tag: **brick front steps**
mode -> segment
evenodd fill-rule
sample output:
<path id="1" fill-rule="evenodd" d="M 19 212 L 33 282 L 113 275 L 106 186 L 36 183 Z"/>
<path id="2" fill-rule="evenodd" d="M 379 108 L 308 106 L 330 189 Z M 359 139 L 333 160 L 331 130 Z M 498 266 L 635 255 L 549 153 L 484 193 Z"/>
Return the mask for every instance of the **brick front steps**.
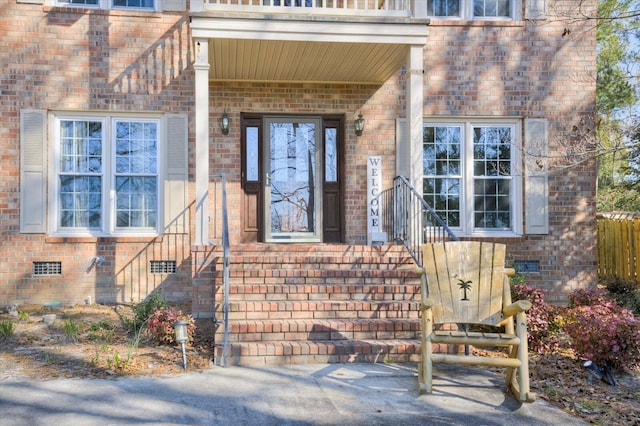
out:
<path id="1" fill-rule="evenodd" d="M 308 244 L 251 244 L 233 247 L 230 261 L 229 318 L 227 365 L 266 365 L 300 363 L 386 362 L 418 362 L 420 353 L 419 328 L 420 277 L 411 258 L 402 246 L 372 247 L 368 246 Z M 224 328 L 222 310 L 221 265 L 216 265 L 216 316 L 219 323 L 216 334 L 216 363 L 222 362 Z"/>

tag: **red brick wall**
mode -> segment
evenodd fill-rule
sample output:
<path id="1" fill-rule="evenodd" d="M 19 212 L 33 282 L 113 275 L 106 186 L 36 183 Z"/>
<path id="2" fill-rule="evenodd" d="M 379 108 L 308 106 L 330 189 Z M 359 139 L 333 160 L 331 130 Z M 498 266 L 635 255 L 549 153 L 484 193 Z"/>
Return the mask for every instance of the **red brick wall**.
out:
<path id="1" fill-rule="evenodd" d="M 53 8 L 35 4 L 19 4 L 14 0 L 3 2 L 0 17 L 0 91 L 0 305 L 11 303 L 44 303 L 53 301 L 82 303 L 89 295 L 93 300 L 137 301 L 161 285 L 167 297 L 184 300 L 191 298 L 189 241 L 171 241 L 181 249 L 170 247 L 170 238 L 165 237 L 164 244 L 150 245 L 151 239 L 80 238 L 76 239 L 47 238 L 44 234 L 19 234 L 19 136 L 19 115 L 22 108 L 81 111 L 112 112 L 118 111 L 186 113 L 193 115 L 193 85 L 192 56 L 187 16 L 183 13 L 150 13 Z M 179 273 L 175 275 L 153 274 L 142 282 L 136 282 L 135 276 L 146 276 L 149 259 L 162 260 L 168 257 L 177 260 Z M 62 261 L 62 275 L 32 277 L 33 261 Z M 106 261 L 88 271 L 91 260 L 102 255 Z"/>
<path id="2" fill-rule="evenodd" d="M 568 158 L 570 153 L 580 150 L 580 146 L 590 148 L 594 139 L 596 41 L 592 23 L 560 19 L 562 13 L 575 12 L 576 2 L 568 1 L 548 2 L 549 15 L 547 20 L 536 22 L 506 23 L 502 26 L 491 26 L 478 23 L 451 26 L 434 22 L 429 27 L 429 36 L 425 54 L 425 116 L 510 116 L 528 118 L 543 118 L 549 120 L 549 200 L 550 234 L 503 240 L 508 246 L 508 254 L 515 260 L 540 261 L 540 273 L 527 275 L 527 282 L 547 289 L 550 301 L 565 301 L 567 292 L 579 287 L 593 285 L 596 279 L 595 197 L 596 187 L 596 168 L 593 159 L 580 165 Z"/>
<path id="3" fill-rule="evenodd" d="M 186 113 L 193 118 L 193 73 L 187 14 L 89 11 L 17 3 L 13 0 L 4 3 L 0 20 L 0 32 L 9 35 L 0 39 L 0 183 L 0 303 L 80 302 L 90 295 L 95 299 L 137 299 L 161 284 L 170 297 L 190 299 L 192 295 L 191 272 L 206 271 L 211 258 L 205 251 L 192 254 L 200 263 L 190 271 L 185 265 L 169 282 L 161 277 L 136 286 L 126 284 L 129 274 L 144 273 L 146 261 L 137 266 L 129 262 L 147 255 L 148 240 L 95 239 L 63 240 L 19 233 L 19 113 L 22 108 L 94 111 L 138 111 Z M 463 23 L 454 26 L 431 23 L 425 53 L 425 116 L 502 116 L 549 119 L 551 155 L 560 154 L 583 140 L 571 138 L 576 128 L 584 132 L 593 118 L 595 97 L 595 36 L 588 23 L 564 23 L 552 18 L 541 22 L 507 23 L 499 26 Z M 346 115 L 346 241 L 351 244 L 366 243 L 366 156 L 382 155 L 384 176 L 388 183 L 395 171 L 395 118 L 404 116 L 404 76 L 401 70 L 382 86 L 333 84 L 212 82 L 210 89 L 210 173 L 225 171 L 229 182 L 229 206 L 232 213 L 240 207 L 239 121 L 241 112 L 326 113 Z M 566 170 L 558 163 L 550 176 L 550 235 L 505 240 L 514 260 L 539 260 L 542 273 L 529 276 L 530 282 L 550 290 L 550 300 L 562 300 L 569 289 L 593 283 L 595 276 L 595 166 L 590 162 Z M 33 260 L 63 260 L 62 277 L 31 277 Z M 352 120 L 361 111 L 367 123 L 362 138 L 354 136 Z M 231 132 L 224 137 L 218 129 L 218 119 L 225 109 L 232 122 Z M 232 241 L 238 241 L 239 215 L 231 215 Z M 106 263 L 87 272 L 91 257 L 104 255 Z M 573 1 L 550 2 L 562 11 L 575 6 Z M 179 266 L 190 261 L 188 252 L 179 259 Z M 197 287 L 198 297 L 207 297 L 205 289 Z M 190 120 L 190 141 L 193 147 L 193 124 Z M 194 163 L 192 150 L 190 160 L 192 180 Z"/>

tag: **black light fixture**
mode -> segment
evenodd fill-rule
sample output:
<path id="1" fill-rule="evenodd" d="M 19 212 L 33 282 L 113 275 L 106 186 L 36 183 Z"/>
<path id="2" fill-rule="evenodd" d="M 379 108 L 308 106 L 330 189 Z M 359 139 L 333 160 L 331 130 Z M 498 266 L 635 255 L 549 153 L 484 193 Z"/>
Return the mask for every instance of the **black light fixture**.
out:
<path id="1" fill-rule="evenodd" d="M 229 120 L 228 116 L 226 112 L 224 112 L 223 115 L 220 120 L 220 124 L 223 135 L 227 135 L 229 132 Z"/>
<path id="2" fill-rule="evenodd" d="M 354 122 L 355 132 L 356 136 L 360 136 L 363 134 L 364 126 L 364 121 L 363 117 L 361 113 L 359 113 L 358 118 L 354 120 Z"/>

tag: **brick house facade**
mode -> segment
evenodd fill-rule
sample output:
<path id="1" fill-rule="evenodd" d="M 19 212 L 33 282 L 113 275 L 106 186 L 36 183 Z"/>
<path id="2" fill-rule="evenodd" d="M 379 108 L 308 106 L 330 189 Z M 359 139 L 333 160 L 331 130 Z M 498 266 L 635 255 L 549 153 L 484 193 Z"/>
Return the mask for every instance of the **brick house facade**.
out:
<path id="1" fill-rule="evenodd" d="M 512 19 L 425 19 L 412 22 L 408 32 L 418 27 L 413 43 L 380 41 L 380 45 L 397 43 L 403 62 L 379 82 L 360 74 L 334 79 L 299 74 L 290 79 L 284 71 L 272 77 L 242 77 L 251 70 L 239 61 L 234 75 L 218 76 L 230 59 L 215 56 L 229 47 L 216 45 L 218 39 L 237 41 L 248 35 L 210 34 L 208 9 L 199 2 L 159 1 L 149 11 L 142 7 L 113 7 L 102 0 L 86 7 L 47 0 L 10 0 L 3 2 L 0 20 L 0 85 L 0 304 L 97 301 L 110 302 L 141 300 L 159 286 L 170 300 L 198 300 L 199 291 L 214 275 L 210 268 L 218 254 L 219 230 L 216 174 L 225 173 L 230 214 L 231 244 L 241 251 L 249 214 L 257 214 L 246 205 L 243 149 L 252 116 L 266 125 L 280 118 L 340 119 L 338 132 L 343 135 L 341 242 L 350 245 L 367 245 L 367 156 L 382 156 L 384 186 L 389 186 L 394 175 L 403 170 L 422 186 L 422 158 L 415 162 L 415 147 L 422 149 L 423 128 L 463 129 L 465 133 L 495 124 L 511 130 L 524 174 L 512 169 L 511 221 L 502 232 L 474 232 L 472 203 L 460 228 L 461 237 L 490 239 L 506 243 L 511 259 L 535 265 L 538 271 L 527 275 L 530 283 L 547 289 L 551 301 L 562 302 L 570 290 L 596 282 L 595 196 L 596 168 L 591 160 L 567 169 L 557 158 L 566 159 L 571 146 L 594 143 L 596 33 L 584 22 L 567 23 L 553 17 L 572 11 L 575 1 L 534 1 L 548 12 L 539 17 L 525 0 L 510 0 Z M 151 126 L 150 157 L 120 151 L 120 127 L 133 123 Z M 63 140 L 67 126 L 84 126 L 100 135 L 104 156 L 97 161 L 89 146 L 67 154 Z M 139 227 L 135 193 L 125 206 L 119 183 L 129 180 L 157 185 L 144 224 Z M 540 159 L 544 193 L 529 198 L 528 159 Z M 376 24 L 378 17 L 317 17 L 308 23 L 344 21 L 352 27 Z M 93 214 L 86 214 L 81 185 L 95 183 L 102 176 Z M 544 139 L 546 155 L 531 154 L 529 134 Z M 367 122 L 362 137 L 354 136 L 353 120 L 360 112 Z M 398 152 L 406 139 L 413 156 L 405 166 Z M 228 135 L 220 131 L 219 120 L 226 113 L 231 123 Z M 206 98 L 202 101 L 198 76 L 205 75 Z M 138 163 L 152 157 L 158 161 L 149 171 Z M 120 162 L 129 159 L 129 174 L 119 171 Z M 417 94 L 423 108 L 417 112 L 411 103 Z M 292 31 L 303 45 L 305 29 Z M 202 59 L 200 50 L 208 41 L 209 53 Z M 354 66 L 353 58 L 343 57 L 344 66 Z M 422 50 L 421 60 L 415 61 L 416 44 Z M 101 220 L 94 228 L 81 221 Z M 199 150 L 204 142 L 208 147 L 203 158 Z M 210 176 L 204 187 L 198 178 Z M 75 189 L 65 193 L 71 179 Z M 291 57 L 283 60 L 293 70 Z M 65 164 L 73 156 L 75 167 Z M 63 192 L 72 199 L 67 206 Z M 416 128 L 414 117 L 423 118 Z M 330 41 L 327 48 L 341 43 Z"/>

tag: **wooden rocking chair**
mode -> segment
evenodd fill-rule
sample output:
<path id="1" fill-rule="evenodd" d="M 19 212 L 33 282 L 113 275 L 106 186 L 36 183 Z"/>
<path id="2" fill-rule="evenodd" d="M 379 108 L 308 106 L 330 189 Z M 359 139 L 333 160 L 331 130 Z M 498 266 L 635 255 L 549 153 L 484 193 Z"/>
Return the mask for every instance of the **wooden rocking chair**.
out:
<path id="1" fill-rule="evenodd" d="M 526 312 L 531 306 L 531 301 L 519 301 L 512 303 L 510 290 L 509 275 L 515 274 L 512 269 L 505 269 L 505 245 L 485 242 L 457 241 L 423 245 L 422 316 L 422 360 L 419 372 L 419 391 L 432 392 L 432 367 L 434 362 L 506 367 L 506 385 L 516 398 L 523 402 L 534 402 L 536 395 L 530 391 L 529 382 Z M 446 353 L 433 353 L 436 344 L 449 345 L 465 345 L 491 347 L 508 347 L 508 357 L 471 356 Z M 473 325 L 504 327 L 504 333 L 497 332 L 467 331 Z M 461 331 L 434 331 L 434 324 L 457 324 Z"/>

